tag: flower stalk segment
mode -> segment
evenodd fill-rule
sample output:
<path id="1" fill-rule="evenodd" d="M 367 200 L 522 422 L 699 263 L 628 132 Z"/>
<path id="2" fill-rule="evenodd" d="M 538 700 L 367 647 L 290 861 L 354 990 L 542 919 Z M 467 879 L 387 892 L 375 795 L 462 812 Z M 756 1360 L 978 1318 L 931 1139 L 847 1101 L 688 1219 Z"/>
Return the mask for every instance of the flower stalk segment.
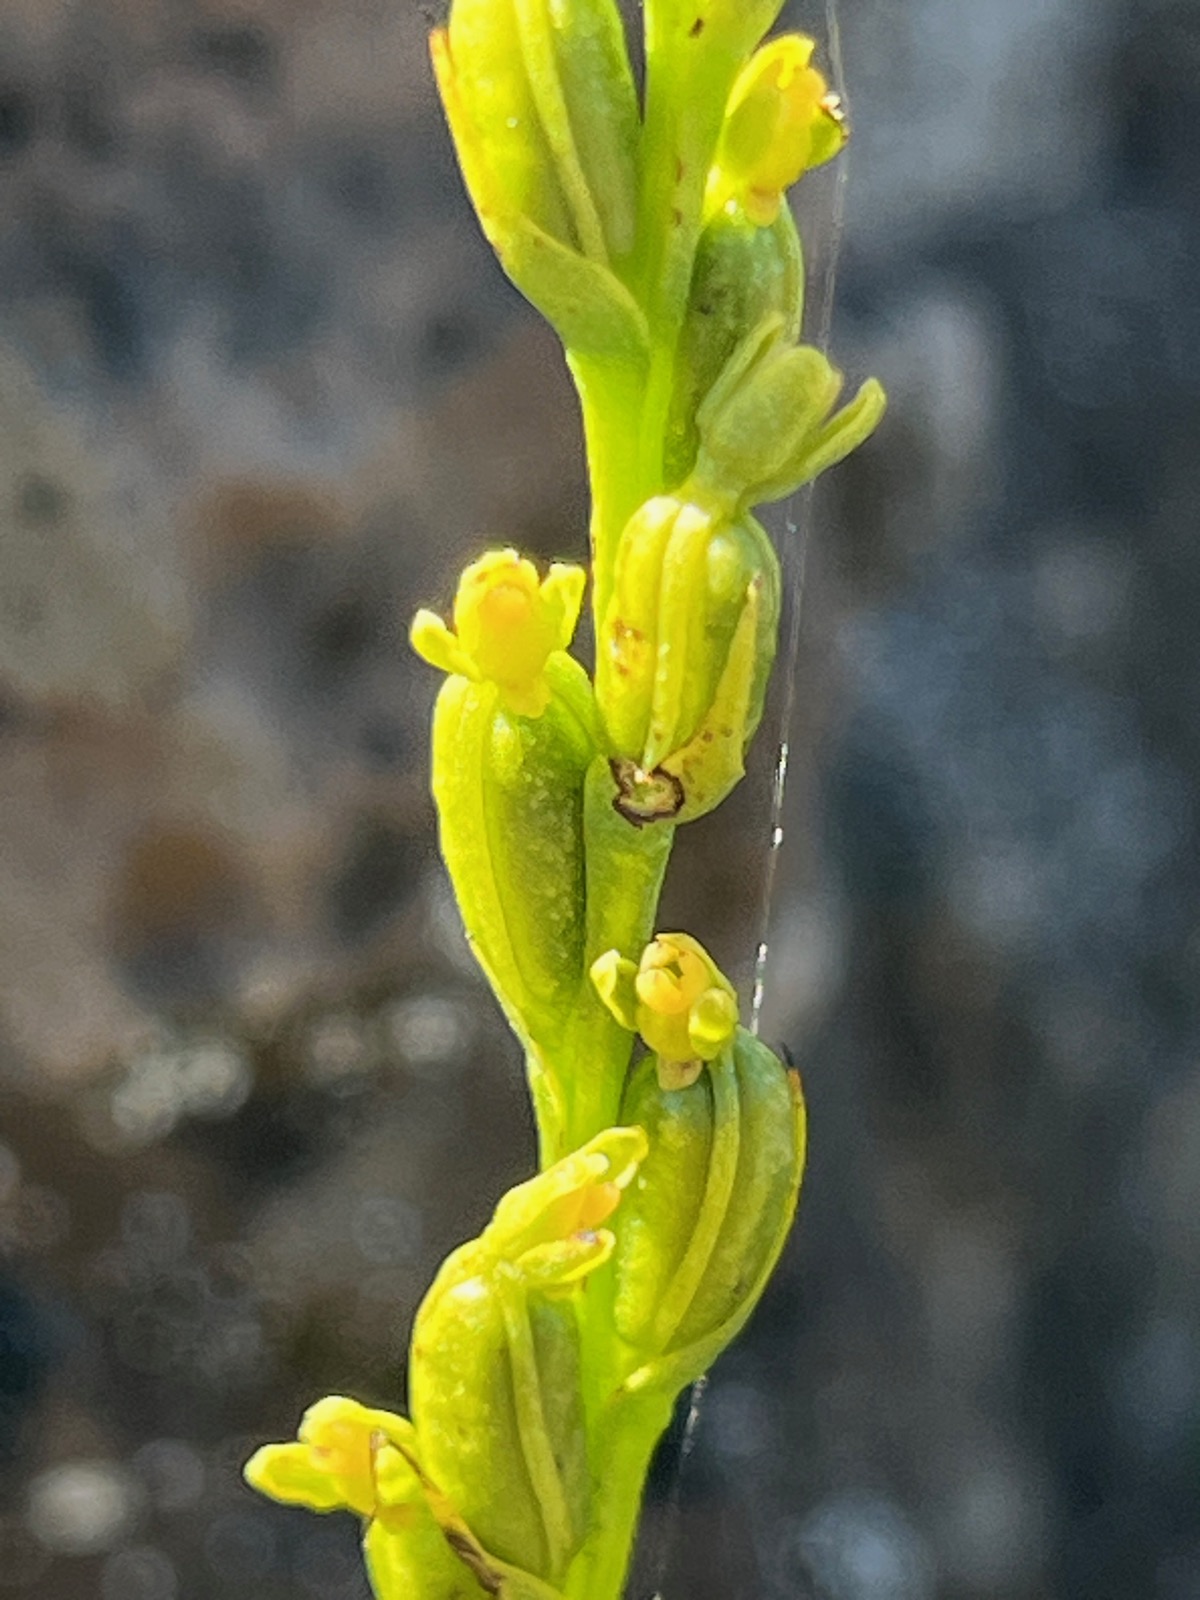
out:
<path id="1" fill-rule="evenodd" d="M 873 378 L 842 403 L 842 374 L 802 339 L 804 259 L 786 190 L 841 150 L 849 132 L 806 36 L 766 37 L 780 0 L 644 0 L 644 84 L 637 85 L 617 0 L 457 0 L 431 42 L 434 71 L 468 191 L 503 270 L 557 330 L 580 396 L 592 495 L 589 563 L 535 564 L 501 541 L 466 567 L 449 611 L 420 610 L 409 635 L 415 651 L 441 674 L 430 755 L 442 851 L 472 951 L 524 1051 L 540 1154 L 539 1172 L 501 1198 L 489 1226 L 445 1261 L 415 1318 L 406 1416 L 335 1395 L 309 1408 L 293 1442 L 262 1447 L 245 1469 L 251 1486 L 280 1501 L 359 1518 L 368 1573 L 378 1600 L 619 1600 L 629 1560 L 647 1466 L 680 1389 L 705 1370 L 751 1316 L 783 1247 L 797 1203 L 806 1148 L 798 1077 L 740 1023 L 738 995 L 703 946 L 687 932 L 653 932 L 675 829 L 713 810 L 739 782 L 769 686 L 781 613 L 780 563 L 754 509 L 788 494 L 852 452 L 879 423 L 885 396 Z M 596 648 L 590 671 L 571 651 L 589 578 Z"/>

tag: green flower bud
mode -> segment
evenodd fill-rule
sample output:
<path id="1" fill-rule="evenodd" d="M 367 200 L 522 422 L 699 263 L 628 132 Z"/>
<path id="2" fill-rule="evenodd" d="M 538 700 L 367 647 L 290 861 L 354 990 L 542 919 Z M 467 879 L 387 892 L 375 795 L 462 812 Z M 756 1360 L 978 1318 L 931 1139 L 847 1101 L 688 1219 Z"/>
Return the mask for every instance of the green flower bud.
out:
<path id="1" fill-rule="evenodd" d="M 433 720 L 432 785 L 439 815 L 441 845 L 470 941 L 502 1004 L 524 1042 L 543 1045 L 560 1031 L 583 972 L 584 903 L 583 796 L 585 775 L 598 750 L 598 726 L 590 684 L 584 671 L 565 651 L 575 624 L 584 581 L 581 569 L 557 566 L 540 585 L 533 567 L 509 549 L 486 556 L 464 572 L 454 609 L 455 633 L 432 612 L 419 612 L 412 631 L 413 644 L 424 657 L 450 674 L 438 697 Z"/>
<path id="2" fill-rule="evenodd" d="M 582 1407 L 578 1299 L 587 1277 L 611 1256 L 614 1236 L 600 1225 L 612 1214 L 646 1151 L 645 1137 L 639 1128 L 609 1129 L 575 1153 L 506 1195 L 482 1236 L 454 1253 L 441 1269 L 416 1317 L 410 1361 L 410 1396 L 424 1467 L 489 1553 L 547 1582 L 557 1585 L 586 1530 L 590 1485 Z"/>
<path id="3" fill-rule="evenodd" d="M 705 1062 L 714 1060 L 735 1033 L 738 1014 L 736 992 L 698 941 L 683 933 L 659 934 L 645 949 L 637 965 L 614 949 L 600 956 L 591 966 L 591 977 L 603 1002 L 623 1026 L 638 1033 L 656 1056 L 659 1081 L 663 1089 L 686 1087 L 697 1079 Z"/>
<path id="4" fill-rule="evenodd" d="M 430 52 L 464 177 L 484 230 L 513 281 L 555 325 L 569 347 L 643 347 L 644 322 L 625 286 L 610 268 L 632 251 L 636 218 L 639 108 L 616 0 L 574 0 L 566 7 L 549 0 L 452 0 L 448 27 L 432 34 Z"/>
<path id="5" fill-rule="evenodd" d="M 768 316 L 779 317 L 788 336 L 798 337 L 803 307 L 804 275 L 800 243 L 791 212 L 783 206 L 767 227 L 754 222 L 734 200 L 714 214 L 700 238 L 695 261 L 687 311 L 676 355 L 675 382 L 665 450 L 664 476 L 668 483 L 682 483 L 694 467 L 699 441 L 695 414 L 743 339 Z"/>
<path id="6" fill-rule="evenodd" d="M 635 823 L 666 816 L 684 822 L 711 810 L 742 777 L 744 752 L 760 718 L 776 643 L 780 602 L 779 564 L 763 528 L 749 516 L 734 520 L 712 502 L 660 495 L 643 504 L 626 526 L 618 543 L 612 591 L 597 643 L 596 694 L 616 758 L 617 808 Z"/>
<path id="7" fill-rule="evenodd" d="M 846 456 L 874 430 L 885 408 L 885 394 L 877 381 L 869 378 L 849 404 L 833 413 L 843 379 L 819 350 L 783 339 L 780 319 L 767 318 L 749 335 L 727 365 L 697 413 L 700 443 L 694 478 L 698 490 L 748 505 L 782 498 Z"/>
<path id="8" fill-rule="evenodd" d="M 805 1119 L 798 1077 L 755 1037 L 741 1028 L 690 1087 L 663 1089 L 652 1059 L 644 1059 L 633 1072 L 622 1106 L 622 1115 L 645 1129 L 650 1149 L 616 1223 L 615 1314 L 618 1332 L 631 1348 L 634 1372 L 626 1385 L 679 1387 L 701 1373 L 741 1328 L 758 1300 L 782 1249 L 796 1207 L 804 1159 Z"/>

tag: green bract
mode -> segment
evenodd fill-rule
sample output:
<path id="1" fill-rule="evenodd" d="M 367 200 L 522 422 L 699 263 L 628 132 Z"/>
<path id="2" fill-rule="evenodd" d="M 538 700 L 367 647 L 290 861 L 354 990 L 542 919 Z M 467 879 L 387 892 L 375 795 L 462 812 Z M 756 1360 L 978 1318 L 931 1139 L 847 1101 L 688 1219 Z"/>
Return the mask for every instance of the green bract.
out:
<path id="1" fill-rule="evenodd" d="M 578 1304 L 585 1280 L 612 1254 L 613 1235 L 598 1226 L 612 1213 L 645 1152 L 645 1136 L 636 1129 L 614 1129 L 504 1198 L 485 1234 L 447 1259 L 418 1314 L 413 1335 L 410 1371 L 411 1404 L 426 1468 L 491 1553 L 550 1582 L 559 1582 L 584 1537 L 591 1490 L 584 1425 Z"/>
<path id="2" fill-rule="evenodd" d="M 279 1501 L 357 1516 L 377 1600 L 619 1600 L 649 1462 L 679 1389 L 718 1356 L 756 1306 L 792 1222 L 805 1154 L 799 1079 L 739 1023 L 736 991 L 689 933 L 652 934 L 676 825 L 712 811 L 738 782 L 764 706 L 781 617 L 780 563 L 754 508 L 786 495 L 847 455 L 877 425 L 885 398 L 872 378 L 839 408 L 843 380 L 822 351 L 802 342 L 805 263 L 785 190 L 840 149 L 848 133 L 806 36 L 767 39 L 781 0 L 644 0 L 644 84 L 637 88 L 617 0 L 455 0 L 431 44 L 436 77 L 470 197 L 506 273 L 556 329 L 580 397 L 591 487 L 590 565 L 553 562 L 544 574 L 509 544 L 489 548 L 462 573 L 449 615 L 422 609 L 411 626 L 413 648 L 443 674 L 432 721 L 432 783 L 442 850 L 470 944 L 525 1053 L 542 1170 L 503 1197 L 483 1234 L 450 1254 L 417 1312 L 408 1366 L 410 1419 L 336 1395 L 309 1408 L 294 1442 L 263 1447 L 245 1469 L 250 1483 Z M 570 652 L 589 577 L 596 656 L 593 674 Z"/>
<path id="3" fill-rule="evenodd" d="M 674 805 L 659 813 L 686 821 L 714 808 L 742 776 L 744 751 L 759 721 L 776 643 L 780 604 L 779 565 L 765 532 L 750 516 L 732 518 L 722 506 L 681 496 L 657 496 L 640 508 L 623 531 L 617 551 L 613 586 L 598 637 L 595 690 L 614 753 L 633 763 L 633 773 L 623 786 L 625 810 L 637 821 L 655 820 L 655 811 L 638 812 L 640 775 L 666 774 L 674 786 Z"/>
<path id="4" fill-rule="evenodd" d="M 672 1391 L 700 1374 L 746 1320 L 761 1293 L 787 1236 L 798 1195 L 805 1154 L 805 1118 L 798 1080 L 761 1041 L 740 1028 L 691 1085 L 664 1089 L 651 1060 L 634 1070 L 621 1113 L 645 1129 L 651 1146 L 637 1189 L 623 1209 L 617 1228 L 615 1323 L 618 1331 L 641 1361 L 631 1384 L 665 1383 Z"/>

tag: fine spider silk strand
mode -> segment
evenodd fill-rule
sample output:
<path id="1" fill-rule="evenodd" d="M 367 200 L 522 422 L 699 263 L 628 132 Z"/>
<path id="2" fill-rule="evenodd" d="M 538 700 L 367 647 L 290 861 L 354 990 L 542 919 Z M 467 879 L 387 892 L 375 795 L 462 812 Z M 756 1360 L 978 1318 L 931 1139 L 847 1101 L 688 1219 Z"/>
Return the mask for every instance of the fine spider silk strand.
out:
<path id="1" fill-rule="evenodd" d="M 812 525 L 815 483 L 809 483 L 794 497 L 785 514 L 786 536 L 785 559 L 791 570 L 789 626 L 783 673 L 783 697 L 777 728 L 776 759 L 768 833 L 768 853 L 759 908 L 759 936 L 756 949 L 749 1030 L 758 1035 L 765 993 L 770 928 L 780 849 L 784 838 L 783 809 L 790 753 L 790 730 L 796 703 L 796 670 L 802 633 L 804 593 Z M 849 146 L 834 167 L 827 240 L 817 284 L 817 317 L 812 340 L 823 353 L 829 352 L 837 278 L 843 241 Z M 845 84 L 838 0 L 825 0 L 825 20 L 831 81 L 840 95 L 847 118 L 850 113 Z"/>
<path id="2" fill-rule="evenodd" d="M 750 1030 L 758 1035 L 765 993 L 770 928 L 780 851 L 784 839 L 783 810 L 790 754 L 790 730 L 796 703 L 796 670 L 801 639 L 808 550 L 812 527 L 814 486 L 811 482 L 796 495 L 785 512 L 786 539 L 785 562 L 790 571 L 788 636 L 783 657 L 783 695 L 777 724 L 775 764 L 767 838 L 767 856 L 758 911 L 758 938 L 755 955 Z M 836 288 L 844 230 L 849 147 L 843 151 L 833 173 L 827 237 L 817 281 L 817 313 L 812 342 L 825 354 L 830 346 Z M 690 1389 L 686 1422 L 673 1472 L 665 1515 L 651 1566 L 654 1587 L 652 1600 L 665 1600 L 664 1585 L 677 1534 L 684 1471 L 695 1446 L 708 1379 L 702 1375 Z M 825 0 L 825 29 L 831 81 L 849 118 L 838 0 Z"/>

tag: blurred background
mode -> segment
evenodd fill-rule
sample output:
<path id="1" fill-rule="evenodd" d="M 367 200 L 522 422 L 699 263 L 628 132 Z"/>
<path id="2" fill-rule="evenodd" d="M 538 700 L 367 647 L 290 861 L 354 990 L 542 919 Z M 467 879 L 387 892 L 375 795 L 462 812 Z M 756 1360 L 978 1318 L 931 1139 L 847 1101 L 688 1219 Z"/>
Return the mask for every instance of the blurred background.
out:
<path id="1" fill-rule="evenodd" d="M 23 1600 L 364 1600 L 351 1521 L 279 1510 L 241 1487 L 240 1462 L 328 1390 L 398 1404 L 410 1316 L 437 1262 L 530 1167 L 534 1149 L 516 1052 L 465 950 L 439 863 L 426 784 L 426 723 L 437 683 L 403 644 L 416 605 L 448 603 L 458 568 L 488 540 L 578 558 L 587 514 L 576 410 L 554 341 L 502 280 L 469 215 L 434 101 L 416 0 L 5 0 L 0 17 L 0 1590 Z M 854 128 L 833 352 L 855 380 L 877 371 L 894 401 L 880 435 L 821 490 L 813 513 L 763 1027 L 803 1068 L 814 1141 L 799 1230 L 753 1326 L 712 1375 L 687 1456 L 670 1440 L 651 1489 L 636 1596 L 710 1600 L 1200 1600 L 1200 893 L 1194 796 L 1200 767 L 1199 5 L 1180 0 L 850 0 L 841 21 Z M 664 918 L 699 931 L 744 983 L 762 930 L 778 712 L 733 803 L 685 835 Z M 829 240 L 832 190 L 815 179 L 801 209 L 809 237 Z M 822 31 L 815 2 L 788 20 Z"/>

